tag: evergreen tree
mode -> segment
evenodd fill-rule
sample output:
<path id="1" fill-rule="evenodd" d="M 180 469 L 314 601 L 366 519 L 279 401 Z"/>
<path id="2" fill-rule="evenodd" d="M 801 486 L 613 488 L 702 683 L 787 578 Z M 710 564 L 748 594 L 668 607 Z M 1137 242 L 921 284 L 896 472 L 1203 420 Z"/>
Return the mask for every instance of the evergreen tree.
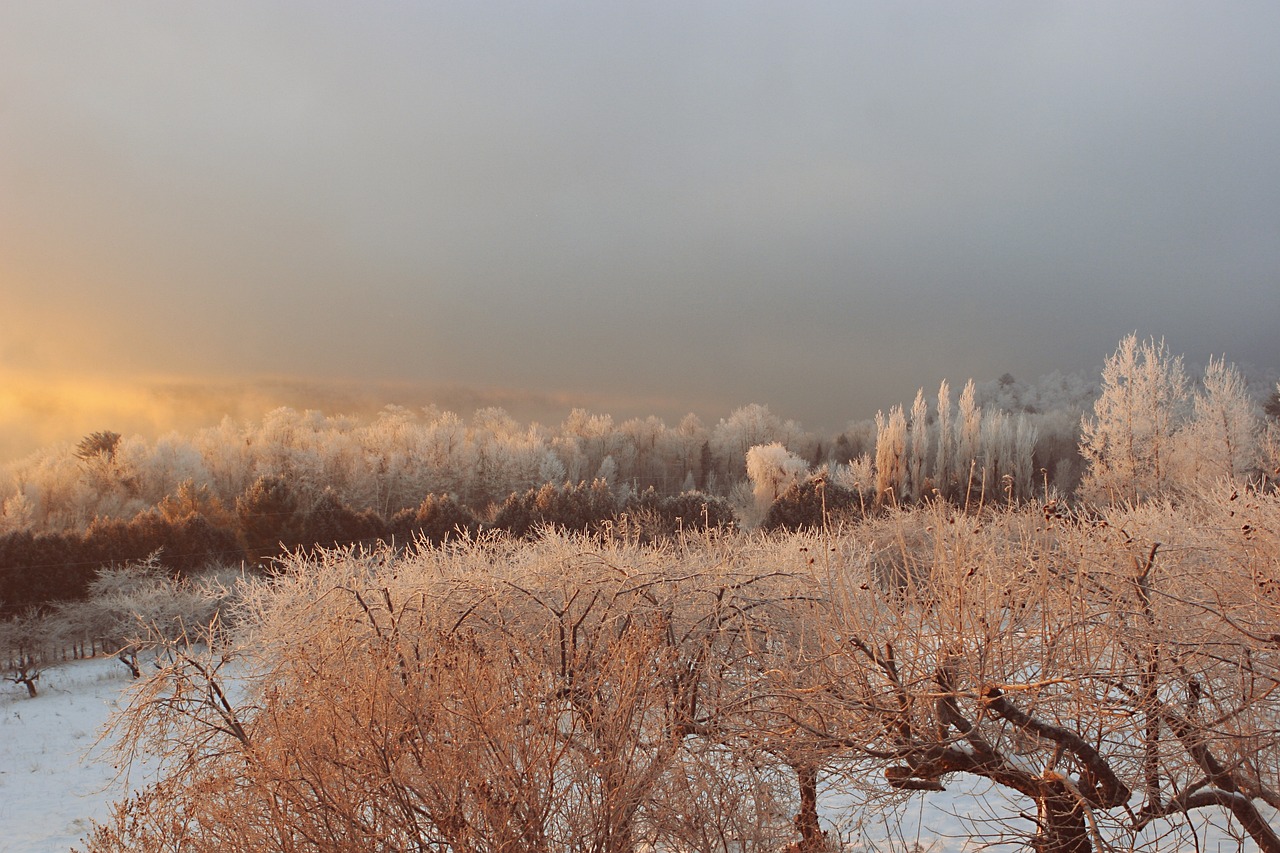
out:
<path id="1" fill-rule="evenodd" d="M 244 546 L 252 558 L 259 559 L 273 555 L 281 548 L 289 549 L 300 545 L 303 519 L 300 512 L 299 500 L 287 480 L 279 476 L 264 475 L 258 478 L 236 501 L 236 513 Z"/>

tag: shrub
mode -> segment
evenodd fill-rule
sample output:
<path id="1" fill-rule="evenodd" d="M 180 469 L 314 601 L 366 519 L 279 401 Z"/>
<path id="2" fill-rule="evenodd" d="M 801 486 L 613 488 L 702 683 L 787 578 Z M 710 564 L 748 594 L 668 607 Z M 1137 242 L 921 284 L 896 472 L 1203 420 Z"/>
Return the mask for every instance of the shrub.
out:
<path id="1" fill-rule="evenodd" d="M 863 504 L 858 494 L 829 480 L 824 474 L 793 484 L 771 504 L 760 528 L 767 531 L 782 530 L 818 530 L 834 522 L 859 514 Z"/>
<path id="2" fill-rule="evenodd" d="M 596 531 L 613 518 L 617 510 L 617 504 L 608 485 L 602 480 L 598 480 L 589 486 L 583 483 L 558 487 L 548 483 L 538 489 L 532 489 L 521 495 L 513 494 L 501 505 L 494 519 L 494 526 L 507 532 L 514 537 L 528 537 L 540 528 L 548 526 L 576 532 Z"/>
<path id="3" fill-rule="evenodd" d="M 684 532 L 701 532 L 709 530 L 732 529 L 738 524 L 736 517 L 727 499 L 695 491 L 687 491 L 673 496 L 659 497 L 654 490 L 650 489 L 628 500 L 624 508 L 629 528 L 637 534 L 641 541 L 659 541 L 675 537 Z"/>

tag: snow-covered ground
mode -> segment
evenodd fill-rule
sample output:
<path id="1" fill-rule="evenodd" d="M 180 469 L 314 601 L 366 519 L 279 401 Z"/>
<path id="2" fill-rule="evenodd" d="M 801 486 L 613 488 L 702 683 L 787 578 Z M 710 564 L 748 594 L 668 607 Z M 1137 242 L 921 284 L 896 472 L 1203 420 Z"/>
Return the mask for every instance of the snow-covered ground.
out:
<path id="1" fill-rule="evenodd" d="M 0 681 L 0 850 L 12 853 L 67 853 L 90 829 L 90 819 L 107 817 L 111 803 L 125 792 L 103 751 L 92 749 L 131 678 L 124 666 L 114 659 L 102 658 L 63 664 L 45 671 L 38 683 L 39 697 L 29 699 L 25 687 Z"/>
<path id="2" fill-rule="evenodd" d="M 65 853 L 89 831 L 92 819 L 105 819 L 112 804 L 127 791 L 103 749 L 94 745 L 132 680 L 124 666 L 112 658 L 65 663 L 45 671 L 39 683 L 40 696 L 30 700 L 24 687 L 0 681 L 0 851 L 7 853 Z M 845 827 L 845 838 L 878 850 L 907 851 L 917 848 L 935 853 L 1017 849 L 1017 845 L 986 846 L 965 836 L 983 832 L 997 816 L 1007 817 L 1031 806 L 1009 799 L 984 781 L 962 777 L 949 782 L 948 791 L 914 799 L 907 807 L 889 814 L 864 813 L 861 833 Z M 1229 831 L 1200 826 L 1201 850 L 1228 851 L 1240 849 Z M 1190 845 L 1188 836 L 1168 836 L 1158 848 L 1170 851 Z M 839 806 L 840 794 L 829 792 L 827 806 Z M 135 770 L 132 781 L 142 782 L 142 770 Z M 1198 815 L 1197 825 L 1210 816 L 1207 811 Z M 1226 825 L 1222 815 L 1214 814 L 1217 824 Z M 1245 843 L 1243 850 L 1256 850 L 1256 845 Z"/>
<path id="3" fill-rule="evenodd" d="M 89 831 L 92 819 L 105 819 L 113 802 L 124 796 L 125 787 L 102 747 L 94 747 L 132 680 L 124 666 L 111 657 L 63 664 L 45 671 L 39 683 L 40 696 L 30 700 L 24 687 L 0 681 L 0 851 L 7 853 L 65 853 Z M 955 816 L 969 814 L 968 804 L 958 807 L 954 799 L 945 795 L 932 797 L 924 808 L 910 808 L 903 817 L 904 827 L 891 829 L 880 821 L 867 826 L 862 838 L 893 838 L 883 849 L 909 851 L 914 843 L 929 851 L 964 851 L 969 846 L 955 837 L 940 841 L 938 836 L 953 836 L 964 831 L 963 822 Z M 136 771 L 132 781 L 141 781 Z"/>

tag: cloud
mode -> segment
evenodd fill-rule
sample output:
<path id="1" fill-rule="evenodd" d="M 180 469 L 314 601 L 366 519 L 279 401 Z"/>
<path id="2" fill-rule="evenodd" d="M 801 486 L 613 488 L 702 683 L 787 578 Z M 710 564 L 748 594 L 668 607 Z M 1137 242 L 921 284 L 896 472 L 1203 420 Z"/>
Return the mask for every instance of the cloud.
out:
<path id="1" fill-rule="evenodd" d="M 1280 365 L 1274 271 L 1280 267 L 1279 63 L 1274 61 L 1280 6 L 1241 2 L 1231 11 L 1154 3 L 990 4 L 960 13 L 948 5 L 710 3 L 382 5 L 374 9 L 321 1 L 301 11 L 277 4 L 45 3 L 16 0 L 0 9 L 0 289 L 0 364 L 74 385 L 82 377 L 178 376 L 193 386 L 288 375 L 320 385 L 518 388 L 537 395 L 720 411 L 755 400 L 815 426 L 838 427 L 940 380 L 1094 367 L 1133 328 L 1164 335 L 1181 351 Z"/>

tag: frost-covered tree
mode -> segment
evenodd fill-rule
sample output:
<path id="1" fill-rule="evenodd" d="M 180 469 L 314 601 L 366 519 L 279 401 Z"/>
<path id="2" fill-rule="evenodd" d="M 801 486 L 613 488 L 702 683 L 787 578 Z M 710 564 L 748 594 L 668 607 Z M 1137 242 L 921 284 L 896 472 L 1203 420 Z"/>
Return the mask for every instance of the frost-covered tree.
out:
<path id="1" fill-rule="evenodd" d="M 478 507 L 502 501 L 509 495 L 542 485 L 538 478 L 548 446 L 535 427 L 523 428 L 501 408 L 488 408 L 476 412 L 472 419 L 468 435 L 475 449 L 475 461 L 465 499 L 470 505 Z"/>
<path id="2" fill-rule="evenodd" d="M 745 461 L 748 477 L 751 483 L 757 520 L 762 519 L 772 503 L 793 484 L 802 479 L 809 471 L 805 461 L 789 451 L 780 443 L 774 442 L 769 444 L 753 446 L 746 452 Z"/>
<path id="3" fill-rule="evenodd" d="M 602 461 L 592 480 L 599 481 L 611 486 L 616 482 L 618 474 L 618 466 L 612 455 L 606 455 Z"/>
<path id="4" fill-rule="evenodd" d="M 0 506 L 0 534 L 29 530 L 35 526 L 36 508 L 25 490 L 20 490 L 5 498 Z"/>
<path id="5" fill-rule="evenodd" d="M 95 645 L 120 660 L 136 679 L 142 676 L 141 653 L 158 641 L 176 640 L 213 619 L 232 598 L 231 585 L 217 572 L 207 572 L 194 577 L 175 578 L 161 563 L 159 551 L 142 560 L 100 569 L 90 585 L 88 599 L 62 606 L 59 615 L 89 634 Z"/>
<path id="6" fill-rule="evenodd" d="M 126 517 L 144 508 L 145 504 L 140 500 L 137 480 L 121 463 L 120 453 L 122 438 L 120 434 L 112 431 L 97 431 L 83 438 L 76 447 L 74 455 L 82 465 L 82 485 L 81 494 L 84 507 L 83 512 L 90 518 L 103 516 Z"/>
<path id="7" fill-rule="evenodd" d="M 730 483 L 740 480 L 746 474 L 744 463 L 746 453 L 751 447 L 776 442 L 785 443 L 782 421 L 770 411 L 766 405 L 751 404 L 737 409 L 719 422 L 712 432 L 709 444 L 717 460 L 718 466 Z"/>
<path id="8" fill-rule="evenodd" d="M 1186 430 L 1182 468 L 1198 481 L 1224 478 L 1238 484 L 1254 474 L 1259 464 L 1261 427 L 1255 404 L 1249 397 L 1244 379 L 1234 365 L 1227 363 L 1224 358 L 1210 359 L 1202 381 L 1194 393 L 1192 419 Z"/>
<path id="9" fill-rule="evenodd" d="M 802 521 L 803 534 L 681 536 L 678 547 L 550 533 L 523 544 L 484 536 L 443 549 L 293 554 L 270 582 L 244 584 L 237 631 L 219 634 L 217 645 L 169 643 L 116 722 L 121 761 L 161 758 L 155 782 L 123 802 L 83 842 L 92 853 L 144 850 L 317 853 L 365 849 L 629 853 L 639 850 L 827 853 L 834 849 L 886 849 L 883 839 L 825 837 L 832 818 L 841 829 L 878 824 L 894 836 L 896 808 L 968 780 L 966 837 L 947 838 L 951 846 L 1062 852 L 1209 850 L 1219 846 L 1279 853 L 1280 759 L 1276 576 L 1280 495 L 1246 487 L 1212 490 L 1182 502 L 1100 508 L 1098 525 L 1045 517 L 1038 506 L 995 508 L 968 524 L 945 502 L 853 518 L 845 528 Z M 535 504 L 575 506 L 580 488 L 534 491 Z M 1211 838 L 1202 818 L 1211 818 L 1235 838 Z M 819 782 L 834 795 L 818 810 Z"/>
<path id="10" fill-rule="evenodd" d="M 133 485 L 140 500 L 149 505 L 156 505 L 175 492 L 183 482 L 190 482 L 198 486 L 209 485 L 212 479 L 198 450 L 192 442 L 176 433 L 169 433 L 152 442 L 136 435 L 119 443 L 117 455 L 118 463 L 124 474 Z"/>
<path id="11" fill-rule="evenodd" d="M 244 546 L 253 558 L 260 559 L 272 556 L 282 547 L 289 549 L 298 545 L 304 518 L 297 494 L 289 481 L 280 476 L 262 476 L 235 501 L 235 513 L 239 523 Z"/>
<path id="12" fill-rule="evenodd" d="M 1190 403 L 1190 389 L 1181 358 L 1171 355 L 1163 340 L 1148 339 L 1139 343 L 1135 333 L 1123 338 L 1114 354 L 1107 359 L 1102 372 L 1102 389 L 1092 416 L 1082 419 L 1080 451 L 1088 466 L 1081 488 L 1082 497 L 1093 503 L 1116 503 L 1133 502 L 1169 492 L 1174 484 L 1175 435 L 1185 422 Z"/>
<path id="13" fill-rule="evenodd" d="M 1009 415 L 1005 412 L 993 411 L 984 414 L 982 420 L 981 443 L 981 461 L 979 467 L 979 482 L 986 498 L 993 499 L 1000 495 L 1011 496 L 1012 480 L 1010 473 L 1013 451 L 1014 432 Z"/>
<path id="14" fill-rule="evenodd" d="M 1280 483 L 1280 383 L 1278 383 L 1264 410 L 1267 416 L 1260 438 L 1260 465 L 1266 478 L 1272 483 Z M 1272 402 L 1277 403 L 1273 411 Z"/>
<path id="15" fill-rule="evenodd" d="M 947 381 L 943 380 L 940 385 L 937 398 L 937 444 L 934 462 L 934 478 L 936 486 L 945 497 L 948 493 L 954 447 L 954 438 L 952 431 L 950 387 Z"/>
<path id="16" fill-rule="evenodd" d="M 650 487 L 659 487 L 669 492 L 672 485 L 667 483 L 668 471 L 672 466 L 666 438 L 668 431 L 663 419 L 653 416 L 642 418 L 632 418 L 625 421 L 618 428 L 622 438 L 622 456 L 614 455 L 619 467 L 618 476 L 621 482 L 629 482 L 637 489 L 641 491 Z"/>
<path id="17" fill-rule="evenodd" d="M 38 683 L 44 670 L 53 660 L 51 621 L 38 609 L 33 607 L 0 621 L 0 661 L 4 679 L 25 688 L 30 699 L 38 696 Z"/>
<path id="18" fill-rule="evenodd" d="M 861 508 L 865 509 L 865 503 L 867 499 L 873 499 L 876 481 L 874 464 L 869 453 L 865 453 L 855 458 L 850 460 L 848 464 L 836 465 L 830 473 L 830 480 L 834 483 L 859 496 Z"/>
<path id="19" fill-rule="evenodd" d="M 692 474 L 696 488 L 704 487 L 706 475 L 711 471 L 703 469 L 703 449 L 709 440 L 710 433 L 701 419 L 695 413 L 688 413 L 681 420 L 672 434 L 672 439 L 679 454 L 680 464 L 686 476 Z M 711 449 L 707 446 L 707 455 L 709 460 Z"/>
<path id="20" fill-rule="evenodd" d="M 225 416 L 217 426 L 200 430 L 195 435 L 193 443 L 200 453 L 205 466 L 209 473 L 214 494 L 229 505 L 256 480 L 254 460 L 254 439 L 250 429 Z"/>
<path id="21" fill-rule="evenodd" d="M 930 426 L 928 420 L 928 407 L 922 388 L 918 391 L 912 406 L 908 428 L 908 449 L 905 494 L 906 499 L 918 500 L 925 497 L 925 482 L 929 452 Z"/>
<path id="22" fill-rule="evenodd" d="M 427 467 L 424 478 L 430 482 L 432 491 L 461 492 L 465 486 L 475 459 L 474 447 L 466 440 L 466 426 L 462 418 L 451 412 L 440 412 L 430 419 L 421 431 L 421 435 L 413 450 L 415 457 L 425 460 Z"/>
<path id="23" fill-rule="evenodd" d="M 1014 440 L 1014 448 L 1011 474 L 1013 478 L 1016 498 L 1023 500 L 1031 500 L 1035 493 L 1033 480 L 1035 467 L 1034 463 L 1038 437 L 1038 428 L 1032 419 L 1024 415 L 1019 415 L 1017 419 Z"/>
<path id="24" fill-rule="evenodd" d="M 619 448 L 612 416 L 607 414 L 594 414 L 584 409 L 578 408 L 572 410 L 560 428 L 561 436 L 572 449 L 566 464 L 566 470 L 570 480 L 577 481 L 595 476 L 605 458 Z"/>
<path id="25" fill-rule="evenodd" d="M 751 404 L 735 410 L 727 419 L 722 419 L 713 431 L 711 436 L 712 448 L 721 459 L 722 464 L 728 461 L 731 480 L 745 475 L 743 465 L 746 450 L 755 445 L 776 442 L 803 456 L 811 450 L 815 439 L 794 420 L 784 420 L 771 412 L 768 406 L 760 404 Z"/>
<path id="26" fill-rule="evenodd" d="M 976 391 L 974 383 L 971 378 L 963 388 L 958 403 L 957 419 L 955 424 L 956 440 L 956 448 L 951 478 L 960 494 L 966 495 L 974 486 L 972 479 L 975 474 L 975 465 L 982 443 L 982 412 L 976 401 Z"/>
<path id="27" fill-rule="evenodd" d="M 877 431 L 875 465 L 876 475 L 876 502 L 896 503 L 905 500 L 907 427 L 905 416 L 900 405 L 892 407 L 887 419 L 881 411 L 876 412 L 875 420 Z"/>

